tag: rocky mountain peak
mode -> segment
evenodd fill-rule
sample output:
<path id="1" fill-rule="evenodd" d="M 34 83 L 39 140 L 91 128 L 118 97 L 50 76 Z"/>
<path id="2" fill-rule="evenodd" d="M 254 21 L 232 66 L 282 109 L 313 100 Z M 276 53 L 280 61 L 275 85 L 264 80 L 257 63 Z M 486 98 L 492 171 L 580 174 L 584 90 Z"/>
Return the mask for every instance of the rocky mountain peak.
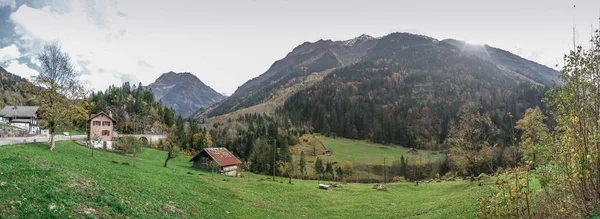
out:
<path id="1" fill-rule="evenodd" d="M 156 81 L 148 86 L 154 94 L 157 101 L 162 101 L 163 104 L 174 108 L 177 114 L 182 115 L 182 117 L 188 117 L 200 108 L 211 106 L 211 105 L 224 99 L 225 97 L 210 87 L 206 85 L 198 78 L 193 74 L 189 72 L 184 72 L 178 73 L 171 71 L 161 75 Z"/>

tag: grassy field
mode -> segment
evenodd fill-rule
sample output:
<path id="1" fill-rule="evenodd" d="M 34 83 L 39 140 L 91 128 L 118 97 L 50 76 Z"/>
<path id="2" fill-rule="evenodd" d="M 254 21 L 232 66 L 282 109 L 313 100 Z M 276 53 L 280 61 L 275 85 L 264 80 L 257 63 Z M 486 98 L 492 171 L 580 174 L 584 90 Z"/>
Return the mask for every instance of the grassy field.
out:
<path id="1" fill-rule="evenodd" d="M 488 188 L 475 186 L 463 181 L 422 184 L 418 186 L 407 184 L 387 184 L 388 192 L 373 190 L 370 184 L 349 184 L 343 187 L 325 191 L 317 188 L 317 182 L 296 180 L 290 184 L 269 181 L 271 177 L 251 174 L 245 178 L 235 178 L 216 175 L 212 178 L 210 172 L 191 168 L 189 157 L 181 156 L 171 161 L 168 168 L 162 167 L 166 152 L 148 149 L 138 156 L 137 167 L 121 163 L 132 163 L 132 157 L 96 150 L 93 158 L 90 150 L 70 142 L 58 142 L 56 152 L 48 152 L 48 146 L 42 143 L 0 147 L 0 218 L 65 218 L 69 217 L 114 218 L 314 218 L 472 218 L 477 208 L 476 199 Z"/>
<path id="2" fill-rule="evenodd" d="M 351 161 L 352 163 L 373 164 L 384 165 L 384 158 L 386 159 L 387 165 L 391 165 L 392 161 L 400 159 L 401 155 L 408 159 L 410 164 L 418 160 L 422 162 L 442 162 L 445 156 L 440 152 L 424 150 L 418 150 L 418 154 L 407 154 L 408 148 L 395 145 L 386 145 L 368 142 L 365 140 L 354 140 L 342 138 L 333 138 L 321 136 L 309 136 L 309 138 L 315 138 L 322 143 L 324 147 L 333 152 L 333 156 L 318 155 L 325 161 L 337 162 L 341 164 L 346 161 Z M 295 152 L 296 158 L 301 150 L 305 151 L 306 156 L 312 154 L 312 146 L 310 141 L 305 144 L 298 145 Z M 312 161 L 316 159 L 316 157 L 308 157 L 307 160 Z M 323 150 L 318 149 L 316 154 L 321 154 Z"/>

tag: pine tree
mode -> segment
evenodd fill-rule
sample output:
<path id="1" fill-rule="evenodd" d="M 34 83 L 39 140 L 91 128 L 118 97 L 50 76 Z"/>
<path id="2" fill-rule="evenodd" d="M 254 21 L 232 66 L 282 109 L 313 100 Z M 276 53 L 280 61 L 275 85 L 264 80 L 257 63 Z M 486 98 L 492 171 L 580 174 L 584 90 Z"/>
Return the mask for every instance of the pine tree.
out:
<path id="1" fill-rule="evenodd" d="M 336 169 L 337 178 L 340 179 L 344 176 L 344 173 L 341 167 L 339 165 Z"/>
<path id="2" fill-rule="evenodd" d="M 307 163 L 304 151 L 302 151 L 300 157 L 299 165 L 300 167 L 300 173 L 301 171 L 302 175 L 304 175 L 306 170 L 306 161 Z"/>
<path id="3" fill-rule="evenodd" d="M 407 169 L 407 160 L 405 160 L 403 156 L 402 154 L 400 161 L 400 172 L 399 170 L 400 174 L 398 175 L 406 177 L 407 175 L 407 171 L 406 173 Z"/>
<path id="4" fill-rule="evenodd" d="M 319 177 L 323 175 L 325 172 L 323 165 L 323 163 L 322 161 L 318 156 L 315 162 L 315 175 Z"/>
<path id="5" fill-rule="evenodd" d="M 290 162 L 292 158 L 291 151 L 290 153 L 289 147 L 287 143 L 287 138 L 281 138 L 282 140 L 280 146 L 278 159 L 284 162 Z"/>
<path id="6" fill-rule="evenodd" d="M 333 166 L 332 166 L 331 162 L 327 162 L 326 167 L 326 171 L 325 169 L 326 174 L 329 174 L 331 178 L 329 179 L 334 179 L 335 175 L 334 174 Z"/>

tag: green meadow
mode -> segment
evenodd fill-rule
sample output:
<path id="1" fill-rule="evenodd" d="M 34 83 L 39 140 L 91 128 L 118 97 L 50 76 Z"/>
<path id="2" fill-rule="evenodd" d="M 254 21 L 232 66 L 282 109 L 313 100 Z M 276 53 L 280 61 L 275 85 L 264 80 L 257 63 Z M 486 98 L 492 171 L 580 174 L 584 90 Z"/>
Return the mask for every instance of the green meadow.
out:
<path id="1" fill-rule="evenodd" d="M 467 181 L 413 184 L 409 183 L 386 184 L 387 191 L 375 191 L 372 184 L 346 184 L 342 187 L 326 190 L 318 189 L 318 181 L 293 180 L 293 184 L 287 184 L 285 178 L 277 178 L 274 183 L 270 176 L 242 173 L 247 177 L 241 178 L 226 177 L 203 170 L 191 168 L 190 157 L 180 156 L 170 161 L 168 167 L 163 167 L 166 152 L 146 148 L 138 157 L 134 168 L 132 158 L 124 155 L 96 150 L 92 158 L 92 150 L 67 141 L 58 142 L 56 152 L 49 152 L 47 144 L 41 143 L 0 147 L 0 218 L 199 218 L 472 218 L 477 210 L 477 198 L 486 193 L 488 186 L 480 187 Z M 340 142 L 352 140 L 322 139 L 327 146 L 336 152 L 336 159 L 359 159 L 371 162 L 378 162 L 378 155 L 368 156 L 348 150 L 361 150 L 344 147 Z M 402 152 L 402 148 L 391 147 L 387 149 L 366 145 L 383 155 L 385 151 Z M 354 154 L 362 158 L 353 158 L 348 154 Z M 368 144 L 362 142 L 352 144 Z"/>

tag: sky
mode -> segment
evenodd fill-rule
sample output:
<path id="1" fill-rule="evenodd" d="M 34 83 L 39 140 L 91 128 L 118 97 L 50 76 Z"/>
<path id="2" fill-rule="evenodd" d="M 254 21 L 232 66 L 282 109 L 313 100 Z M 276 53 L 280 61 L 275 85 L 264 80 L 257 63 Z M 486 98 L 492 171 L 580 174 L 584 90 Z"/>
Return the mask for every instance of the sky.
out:
<path id="1" fill-rule="evenodd" d="M 46 43 L 57 40 L 61 43 L 63 51 L 69 53 L 75 68 L 90 88 L 97 91 L 125 82 L 150 84 L 164 72 L 191 72 L 218 92 L 230 94 L 245 82 L 263 73 L 277 60 L 284 58 L 292 49 L 306 41 L 313 42 L 320 39 L 347 40 L 363 34 L 379 37 L 395 32 L 408 32 L 426 35 L 439 39 L 453 38 L 476 44 L 486 44 L 506 50 L 550 67 L 560 66 L 563 56 L 573 45 L 573 27 L 575 27 L 575 41 L 586 46 L 593 28 L 599 27 L 600 0 L 557 1 L 551 0 L 507 0 L 501 1 L 459 0 L 452 1 L 350 0 L 174 0 L 165 1 L 153 0 L 0 0 L 0 65 L 10 72 L 28 78 L 40 71 L 39 62 L 35 57 Z"/>

